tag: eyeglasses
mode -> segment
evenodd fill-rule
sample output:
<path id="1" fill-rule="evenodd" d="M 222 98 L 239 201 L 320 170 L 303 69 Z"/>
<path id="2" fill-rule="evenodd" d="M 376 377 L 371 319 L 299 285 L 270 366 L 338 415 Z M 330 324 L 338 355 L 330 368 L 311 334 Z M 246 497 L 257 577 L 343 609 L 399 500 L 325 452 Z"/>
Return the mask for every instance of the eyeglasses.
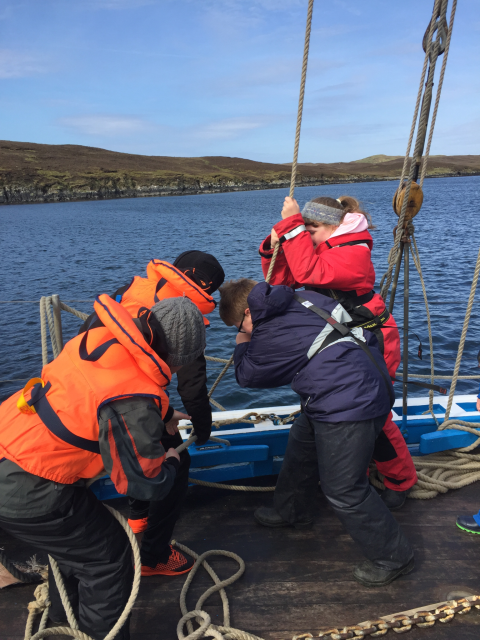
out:
<path id="1" fill-rule="evenodd" d="M 242 320 L 238 328 L 238 333 L 246 333 L 246 331 L 242 329 L 244 320 L 245 320 L 245 314 L 243 314 Z"/>

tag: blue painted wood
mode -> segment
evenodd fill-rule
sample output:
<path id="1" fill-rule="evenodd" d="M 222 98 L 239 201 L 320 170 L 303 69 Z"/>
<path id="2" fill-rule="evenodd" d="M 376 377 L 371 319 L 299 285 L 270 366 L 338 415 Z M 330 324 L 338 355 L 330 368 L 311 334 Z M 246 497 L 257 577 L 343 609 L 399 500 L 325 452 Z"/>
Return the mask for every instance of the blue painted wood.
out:
<path id="1" fill-rule="evenodd" d="M 451 429 L 438 431 L 422 435 L 420 439 L 420 455 L 426 455 L 432 453 L 468 446 L 472 444 L 478 438 L 474 435 L 463 431 Z"/>
<path id="2" fill-rule="evenodd" d="M 418 444 L 422 435 L 428 433 L 433 432 L 437 430 L 437 426 L 432 417 L 428 419 L 424 419 L 412 421 L 407 421 L 407 432 L 404 436 L 408 445 Z M 401 427 L 401 420 L 394 420 L 397 426 Z"/>
<path id="3" fill-rule="evenodd" d="M 214 443 L 208 443 L 200 447 L 190 446 L 189 451 L 191 458 L 191 468 L 234 463 L 259 461 L 268 459 L 269 455 L 269 446 L 266 444 L 234 446 L 230 446 Z"/>
<path id="4" fill-rule="evenodd" d="M 415 415 L 413 416 L 425 414 L 428 415 L 429 409 L 429 404 L 423 405 L 412 405 L 408 406 L 407 411 L 408 416 Z M 442 405 L 438 404 L 433 404 L 433 410 L 435 414 L 445 414 L 445 409 Z M 392 410 L 394 414 L 394 417 L 398 416 L 402 416 L 402 407 L 394 407 Z"/>
<path id="5" fill-rule="evenodd" d="M 462 403 L 464 402 L 458 402 L 457 405 L 465 411 L 470 412 L 475 412 L 477 411 L 476 406 L 476 402 L 468 402 Z"/>

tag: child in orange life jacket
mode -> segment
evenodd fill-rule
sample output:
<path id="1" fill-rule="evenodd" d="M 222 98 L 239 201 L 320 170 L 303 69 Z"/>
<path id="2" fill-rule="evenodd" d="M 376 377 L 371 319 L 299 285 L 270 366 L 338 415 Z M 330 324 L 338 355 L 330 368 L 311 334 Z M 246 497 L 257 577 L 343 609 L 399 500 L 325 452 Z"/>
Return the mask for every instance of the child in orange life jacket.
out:
<path id="1" fill-rule="evenodd" d="M 172 264 L 164 260 L 152 259 L 146 267 L 146 277 L 135 276 L 128 284 L 118 289 L 111 297 L 121 304 L 137 322 L 141 323 L 145 335 L 150 335 L 150 329 L 145 323 L 146 311 L 160 300 L 188 298 L 205 315 L 214 310 L 216 305 L 212 295 L 224 281 L 224 272 L 220 264 L 213 255 L 198 250 L 189 250 L 179 255 Z M 171 547 L 170 542 L 188 487 L 190 455 L 185 449 L 180 455 L 180 463 L 172 490 L 161 500 L 151 502 L 133 498 L 129 499 L 129 524 L 141 542 L 142 564 L 142 575 L 179 575 L 191 569 L 192 565 L 183 554 Z M 206 359 L 202 350 L 195 359 L 184 365 L 177 374 L 177 390 L 189 415 L 175 410 L 170 406 L 165 416 L 165 432 L 162 438 L 164 449 L 177 448 L 183 441 L 178 429 L 178 420 L 190 418 L 199 444 L 205 443 L 210 438 L 212 419 L 207 387 Z M 81 327 L 80 332 L 85 331 L 95 323 L 96 319 L 93 313 Z M 208 325 L 208 321 L 204 316 L 204 323 Z"/>
<path id="2" fill-rule="evenodd" d="M 281 248 L 277 255 L 270 284 L 282 284 L 314 290 L 339 300 L 352 317 L 351 326 L 362 326 L 374 332 L 380 343 L 390 376 L 394 377 L 400 361 L 400 340 L 397 326 L 393 317 L 386 310 L 383 298 L 373 291 L 375 273 L 371 258 L 373 240 L 368 229 L 374 228 L 368 215 L 361 209 L 357 200 L 348 196 L 343 196 L 338 199 L 327 197 L 316 198 L 306 204 L 302 213 L 295 199 L 286 197 L 282 211 L 282 220 L 274 226 L 269 237 L 262 242 L 260 249 L 263 272 L 267 274 L 275 245 L 280 242 Z M 385 477 L 386 488 L 382 496 L 387 506 L 395 510 L 403 505 L 408 491 L 417 481 L 415 469 L 403 437 L 390 414 L 384 429 L 378 438 L 374 456 L 378 469 Z"/>

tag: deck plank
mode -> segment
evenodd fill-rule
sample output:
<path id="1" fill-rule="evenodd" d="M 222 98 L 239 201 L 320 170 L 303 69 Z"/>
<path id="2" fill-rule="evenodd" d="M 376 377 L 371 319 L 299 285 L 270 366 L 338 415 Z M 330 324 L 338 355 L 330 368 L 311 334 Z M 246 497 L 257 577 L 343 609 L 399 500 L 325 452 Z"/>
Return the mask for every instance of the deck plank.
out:
<path id="1" fill-rule="evenodd" d="M 467 534 L 455 527 L 455 518 L 460 513 L 474 513 L 479 509 L 480 493 L 478 484 L 426 501 L 409 500 L 404 508 L 395 515 L 411 541 L 416 553 L 416 570 L 383 589 L 368 589 L 356 583 L 351 576 L 352 567 L 363 558 L 352 540 L 345 533 L 320 491 L 317 502 L 318 515 L 312 530 L 298 531 L 292 528 L 272 530 L 257 525 L 250 516 L 255 508 L 271 502 L 271 494 L 241 493 L 195 487 L 191 490 L 175 532 L 177 539 L 199 553 L 211 549 L 226 549 L 238 553 L 247 563 L 246 572 L 238 582 L 228 588 L 233 626 L 250 631 L 267 640 L 290 640 L 295 633 L 318 631 L 319 627 L 349 624 L 444 600 L 453 589 L 480 593 L 480 537 Z M 178 602 L 184 578 L 153 577 L 143 580 L 131 622 L 132 640 L 174 639 L 180 614 Z M 0 590 L 0 639 L 5 640 L 21 640 L 27 615 L 26 606 L 33 596 L 33 586 L 20 586 Z M 446 624 L 436 624 L 432 629 L 413 629 L 407 636 L 413 640 L 478 640 L 480 633 L 480 611 L 475 611 Z M 35 552 L 0 530 L 0 544 L 14 561 L 24 561 Z M 193 583 L 187 603 L 192 609 L 202 592 L 211 585 L 211 581 L 202 570 Z M 214 558 L 211 562 L 221 577 L 229 577 L 236 569 L 236 563 L 224 558 Z M 222 622 L 221 598 L 215 593 L 205 607 L 217 624 Z M 115 506 L 125 509 L 125 503 L 119 500 Z"/>

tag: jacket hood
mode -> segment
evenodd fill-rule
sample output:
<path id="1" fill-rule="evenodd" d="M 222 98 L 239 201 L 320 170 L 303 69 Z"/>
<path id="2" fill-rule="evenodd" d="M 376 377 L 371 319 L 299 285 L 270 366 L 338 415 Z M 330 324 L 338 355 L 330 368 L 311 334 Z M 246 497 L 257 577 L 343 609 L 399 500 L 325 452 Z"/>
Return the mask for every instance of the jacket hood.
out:
<path id="1" fill-rule="evenodd" d="M 250 293 L 247 299 L 252 318 L 253 323 L 284 313 L 294 299 L 294 291 L 289 286 L 279 285 L 273 287 L 265 282 L 263 282 L 256 285 Z"/>

